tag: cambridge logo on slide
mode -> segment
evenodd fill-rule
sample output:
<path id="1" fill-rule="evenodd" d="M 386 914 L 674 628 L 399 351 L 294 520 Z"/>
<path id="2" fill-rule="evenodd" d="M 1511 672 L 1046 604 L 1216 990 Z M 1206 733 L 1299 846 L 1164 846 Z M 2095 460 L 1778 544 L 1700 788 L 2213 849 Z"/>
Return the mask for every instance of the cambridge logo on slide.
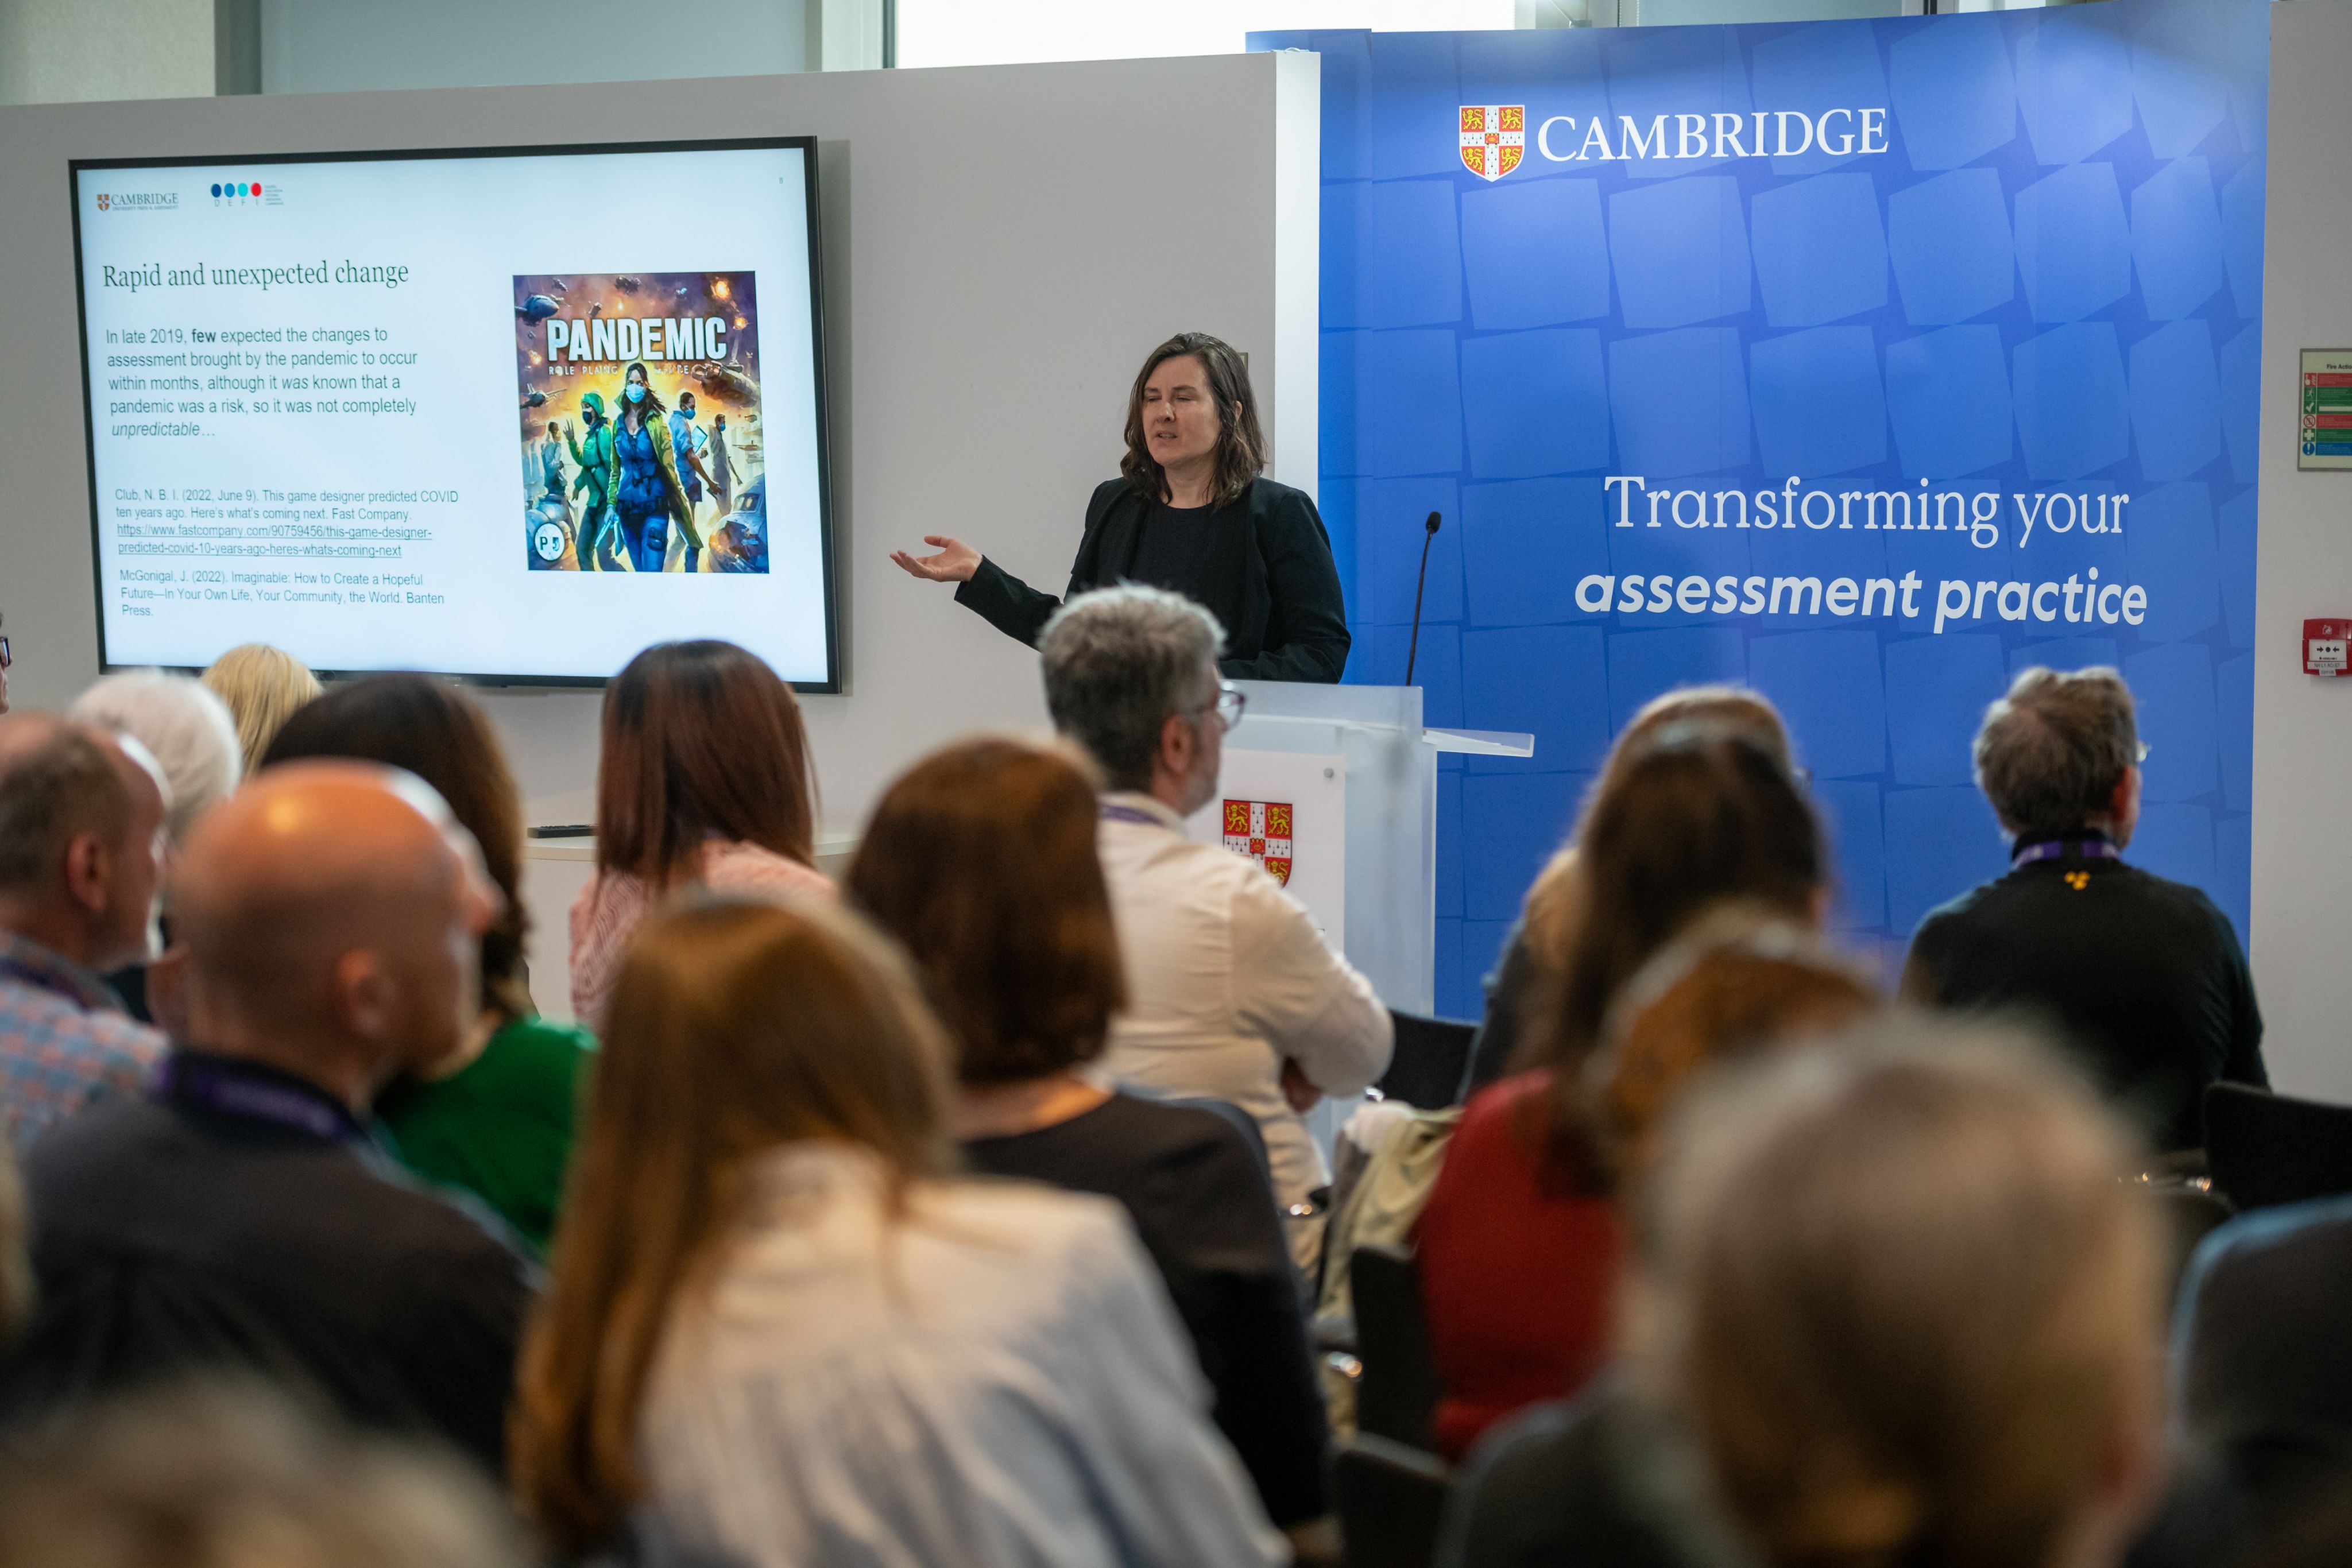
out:
<path id="1" fill-rule="evenodd" d="M 1491 183 L 1516 169 L 1525 155 L 1525 105 L 1462 106 L 1460 107 L 1460 157 L 1470 172 Z"/>
<path id="2" fill-rule="evenodd" d="M 1286 884 L 1293 865 L 1292 804 L 1228 799 L 1223 802 L 1225 849 L 1258 862 L 1280 883 Z"/>

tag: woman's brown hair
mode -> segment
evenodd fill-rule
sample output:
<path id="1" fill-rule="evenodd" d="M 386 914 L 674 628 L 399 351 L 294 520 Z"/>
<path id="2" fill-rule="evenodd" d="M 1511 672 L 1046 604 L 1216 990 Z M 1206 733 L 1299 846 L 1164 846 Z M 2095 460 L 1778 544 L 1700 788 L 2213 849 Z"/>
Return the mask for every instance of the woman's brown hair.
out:
<path id="1" fill-rule="evenodd" d="M 1677 688 L 1651 700 L 1620 730 L 1599 770 L 1584 808 L 1588 814 L 1625 762 L 1667 725 L 1680 722 L 1706 722 L 1745 730 L 1786 767 L 1790 766 L 1789 741 L 1780 714 L 1763 695 L 1749 689 L 1723 684 Z M 1562 972 L 1583 907 L 1574 831 L 1530 884 L 1522 909 L 1521 942 L 1537 975 L 1555 985 Z M 1530 1019 L 1521 1052 L 1526 1066 L 1541 1061 L 1545 1019 Z"/>
<path id="2" fill-rule="evenodd" d="M 1149 505 L 1169 500 L 1170 491 L 1163 468 L 1150 454 L 1143 419 L 1143 395 L 1151 373 L 1168 360 L 1186 356 L 1196 358 L 1203 368 L 1220 423 L 1209 504 L 1213 509 L 1228 506 L 1242 497 L 1265 467 L 1265 446 L 1245 361 L 1241 354 L 1221 340 L 1204 333 L 1182 332 L 1153 349 L 1131 386 L 1125 423 L 1126 452 L 1119 467 L 1133 492 Z"/>
<path id="3" fill-rule="evenodd" d="M 787 1144 L 823 1139 L 873 1150 L 892 1176 L 894 1205 L 914 1180 L 946 1168 L 942 1134 L 948 1046 L 903 959 L 855 915 L 810 902 L 787 906 L 696 902 L 653 917 L 635 939 L 618 978 L 553 1252 L 552 1278 L 523 1346 L 509 1447 L 515 1495 L 551 1550 L 568 1559 L 604 1546 L 643 1489 L 635 1454 L 647 1377 L 676 1301 L 707 1283 L 724 1239 L 747 1212 L 759 1157 Z"/>
<path id="4" fill-rule="evenodd" d="M 659 890 L 697 877 L 699 852 L 709 840 L 754 844 L 807 866 L 814 863 L 814 786 L 802 716 L 792 691 L 763 661 L 735 644 L 714 639 L 653 644 L 632 659 L 608 686 L 604 704 L 597 805 L 598 872 L 633 873 Z"/>
<path id="5" fill-rule="evenodd" d="M 1666 1137 L 1631 1317 L 1634 1371 L 1689 1417 L 1719 1496 L 1771 1568 L 1992 1568 L 2052 1563 L 2069 1535 L 2097 1516 L 2100 1535 L 2129 1533 L 2137 1490 L 2155 1469 L 2161 1358 L 2155 1211 L 2123 1178 L 2137 1163 L 2111 1115 L 2050 1055 L 1974 1026 L 1895 1019 L 1866 1029 L 1842 1051 L 1802 1053 L 1691 1096 Z"/>
<path id="6" fill-rule="evenodd" d="M 951 747 L 925 758 L 892 785 L 874 812 L 845 883 L 848 893 L 915 957 L 934 1007 L 958 1042 L 958 1075 L 968 1083 L 1007 1082 L 1043 1076 L 1091 1060 L 1102 1051 L 1111 1016 L 1125 1001 L 1119 956 L 1108 893 L 1097 852 L 1097 800 L 1090 777 L 1067 755 L 1014 740 L 982 737 Z"/>
<path id="7" fill-rule="evenodd" d="M 535 1013 L 525 975 L 525 945 L 529 924 L 520 885 L 523 810 L 513 776 L 486 716 L 476 703 L 451 685 L 419 674 L 374 675 L 327 693 L 295 712 L 278 733 L 262 759 L 264 766 L 306 758 L 342 758 L 375 762 L 414 773 L 440 794 L 457 821 L 477 840 L 486 869 L 505 897 L 504 908 L 481 937 L 482 1004 L 506 1022 Z"/>
<path id="8" fill-rule="evenodd" d="M 1562 1088 L 1580 1071 L 1620 988 L 1702 909 L 1723 899 L 1742 898 L 1794 919 L 1811 920 L 1815 898 L 1827 881 L 1823 842 L 1811 810 L 1782 758 L 1744 727 L 1684 722 L 1665 726 L 1616 764 L 1588 814 L 1579 837 L 1579 876 L 1587 915 L 1578 921 L 1566 957 L 1546 1050 Z"/>
<path id="9" fill-rule="evenodd" d="M 1609 1015 L 1601 1045 L 1580 1076 L 1583 1136 L 1602 1182 L 1621 1189 L 1649 1165 L 1657 1132 L 1668 1111 L 1695 1079 L 1708 1070 L 1843 1030 L 1885 1007 L 1883 991 L 1869 977 L 1829 948 L 1813 931 L 1769 909 L 1732 902 L 1701 915 L 1625 985 Z"/>

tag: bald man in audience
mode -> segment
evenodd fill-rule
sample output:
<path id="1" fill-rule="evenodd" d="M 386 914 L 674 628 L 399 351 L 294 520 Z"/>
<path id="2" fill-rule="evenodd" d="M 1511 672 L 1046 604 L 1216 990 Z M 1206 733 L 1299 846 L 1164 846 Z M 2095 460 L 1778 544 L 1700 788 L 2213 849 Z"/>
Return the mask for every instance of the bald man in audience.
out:
<path id="1" fill-rule="evenodd" d="M 168 798 L 159 771 L 137 743 L 44 713 L 0 718 L 0 1132 L 21 1152 L 53 1124 L 105 1098 L 135 1093 L 165 1049 L 164 1036 L 128 1017 L 102 973 L 146 958 Z"/>
<path id="2" fill-rule="evenodd" d="M 411 1184 L 374 1145 L 366 1124 L 372 1098 L 398 1074 L 443 1067 L 469 1036 L 479 935 L 499 906 L 476 848 L 437 796 L 411 775 L 356 763 L 303 763 L 269 769 L 196 827 L 171 883 L 175 945 L 153 967 L 153 996 L 176 1040 L 144 1096 L 93 1109 L 43 1141 L 26 1163 L 40 1300 L 31 1329 L 0 1375 L 0 1415 L 22 1418 L 131 1383 L 195 1370 L 257 1375 L 320 1397 L 362 1427 L 442 1438 L 495 1472 L 501 1461 L 504 1410 L 532 1279 L 496 1222 Z"/>

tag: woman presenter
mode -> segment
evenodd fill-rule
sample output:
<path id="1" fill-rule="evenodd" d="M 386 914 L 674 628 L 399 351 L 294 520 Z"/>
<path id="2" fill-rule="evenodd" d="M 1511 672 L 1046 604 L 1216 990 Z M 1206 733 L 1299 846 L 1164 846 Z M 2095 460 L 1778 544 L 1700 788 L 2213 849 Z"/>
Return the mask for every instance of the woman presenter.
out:
<path id="1" fill-rule="evenodd" d="M 1097 486 L 1090 501 L 1066 596 L 1123 581 L 1156 586 L 1183 594 L 1213 612 L 1226 631 L 1226 654 L 1219 667 L 1227 677 L 1327 683 L 1339 681 L 1349 646 L 1340 584 L 1326 532 L 1312 500 L 1302 492 L 1262 476 L 1265 450 L 1244 362 L 1239 353 L 1213 336 L 1183 332 L 1153 350 L 1129 392 L 1121 477 Z M 939 553 L 919 557 L 894 550 L 892 559 L 916 577 L 960 583 L 955 597 L 1009 635 L 1032 645 L 1060 601 L 1024 583 L 957 538 L 925 536 Z"/>

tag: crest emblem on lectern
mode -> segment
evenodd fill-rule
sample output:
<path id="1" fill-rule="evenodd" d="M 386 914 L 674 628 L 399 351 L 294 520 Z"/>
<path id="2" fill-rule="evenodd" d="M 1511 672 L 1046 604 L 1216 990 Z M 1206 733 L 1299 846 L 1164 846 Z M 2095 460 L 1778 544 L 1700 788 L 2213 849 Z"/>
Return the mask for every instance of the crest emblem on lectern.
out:
<path id="1" fill-rule="evenodd" d="M 1293 808 L 1290 803 L 1230 800 L 1223 800 L 1223 844 L 1226 849 L 1258 862 L 1279 883 L 1286 884 L 1293 864 Z"/>
<path id="2" fill-rule="evenodd" d="M 1462 106 L 1459 110 L 1460 158 L 1470 172 L 1491 183 L 1517 168 L 1523 158 L 1525 141 L 1525 109 L 1523 105 L 1499 105 L 1492 106 Z"/>

